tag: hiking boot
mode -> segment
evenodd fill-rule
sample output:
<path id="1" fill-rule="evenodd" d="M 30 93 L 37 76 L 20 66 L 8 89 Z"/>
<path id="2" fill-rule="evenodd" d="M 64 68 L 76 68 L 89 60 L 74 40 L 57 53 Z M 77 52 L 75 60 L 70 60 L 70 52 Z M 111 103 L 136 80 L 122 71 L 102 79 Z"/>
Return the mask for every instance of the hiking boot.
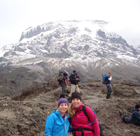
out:
<path id="1" fill-rule="evenodd" d="M 64 95 L 68 97 L 69 96 L 67 93 Z"/>
<path id="2" fill-rule="evenodd" d="M 69 97 L 68 100 L 71 104 L 71 97 Z"/>
<path id="3" fill-rule="evenodd" d="M 61 98 L 65 98 L 65 94 L 60 94 L 59 100 Z"/>
<path id="4" fill-rule="evenodd" d="M 67 90 L 66 93 L 70 94 L 70 90 Z"/>
<path id="5" fill-rule="evenodd" d="M 106 96 L 106 99 L 109 99 L 109 96 Z"/>

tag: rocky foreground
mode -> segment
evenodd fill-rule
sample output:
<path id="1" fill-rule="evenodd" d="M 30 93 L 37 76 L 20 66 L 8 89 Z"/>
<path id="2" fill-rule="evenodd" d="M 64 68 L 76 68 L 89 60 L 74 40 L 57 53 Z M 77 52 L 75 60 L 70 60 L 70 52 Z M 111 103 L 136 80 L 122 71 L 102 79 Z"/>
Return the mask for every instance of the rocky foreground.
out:
<path id="1" fill-rule="evenodd" d="M 41 85 L 37 85 L 32 87 L 25 90 L 21 93 L 11 98 L 9 97 L 1 97 L 0 100 L 0 136 L 44 136 L 44 133 L 46 117 L 55 109 L 57 109 L 57 104 L 61 90 L 55 78 L 53 78 L 47 83 Z M 129 114 L 131 115 L 133 107 L 137 104 L 140 104 L 140 84 L 138 84 L 122 81 L 124 82 L 113 81 L 113 90 L 114 90 L 110 99 L 106 99 L 106 87 L 102 84 L 100 80 L 95 80 L 93 81 L 79 84 L 80 89 L 82 93 L 82 100 L 85 105 L 89 106 L 95 110 L 97 115 L 97 118 L 100 124 L 102 124 L 105 128 L 104 132 L 104 136 L 140 136 L 140 127 L 132 124 L 126 124 L 122 122 L 122 114 Z M 69 91 L 71 86 L 68 86 Z"/>

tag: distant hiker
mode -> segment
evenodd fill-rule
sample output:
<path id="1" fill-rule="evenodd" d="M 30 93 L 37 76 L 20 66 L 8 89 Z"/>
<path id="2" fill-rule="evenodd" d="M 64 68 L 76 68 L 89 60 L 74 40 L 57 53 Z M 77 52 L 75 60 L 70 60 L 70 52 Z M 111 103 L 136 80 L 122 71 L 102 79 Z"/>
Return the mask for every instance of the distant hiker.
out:
<path id="1" fill-rule="evenodd" d="M 71 116 L 67 115 L 68 107 L 68 101 L 64 98 L 60 98 L 58 104 L 58 109 L 53 112 L 47 117 L 46 122 L 46 126 L 44 132 L 45 132 L 45 136 L 68 136 L 68 132 L 72 132 L 72 127 L 71 129 L 70 124 L 68 118 Z"/>
<path id="2" fill-rule="evenodd" d="M 76 70 L 75 69 L 71 75 L 70 74 L 69 80 L 70 78 L 71 88 L 71 93 L 70 91 L 69 98 L 73 92 L 79 92 L 80 93 L 78 85 L 78 82 L 80 82 L 80 78 L 78 74 L 78 71 Z"/>
<path id="3" fill-rule="evenodd" d="M 132 118 L 132 122 L 136 125 L 140 125 L 140 112 L 139 114 L 140 109 L 140 105 L 135 105 L 135 108 L 133 109 Z"/>
<path id="4" fill-rule="evenodd" d="M 103 78 L 103 83 L 106 84 L 107 89 L 107 93 L 106 98 L 109 99 L 112 92 L 112 87 L 111 83 L 112 77 L 112 73 L 109 72 L 108 75 L 104 75 Z"/>
<path id="5" fill-rule="evenodd" d="M 100 131 L 98 122 L 95 114 L 91 108 L 87 106 L 83 106 L 85 105 L 81 102 L 81 97 L 79 93 L 77 92 L 73 92 L 71 98 L 72 104 L 69 106 L 68 113 L 70 116 L 69 120 L 72 125 L 72 130 L 73 136 L 100 136 Z"/>
<path id="6" fill-rule="evenodd" d="M 59 74 L 59 75 L 58 79 L 57 79 L 59 83 L 62 88 L 62 92 L 60 96 L 60 98 L 65 98 L 65 93 L 67 92 L 67 88 L 68 76 L 68 72 L 65 70 L 64 72 L 60 71 Z"/>

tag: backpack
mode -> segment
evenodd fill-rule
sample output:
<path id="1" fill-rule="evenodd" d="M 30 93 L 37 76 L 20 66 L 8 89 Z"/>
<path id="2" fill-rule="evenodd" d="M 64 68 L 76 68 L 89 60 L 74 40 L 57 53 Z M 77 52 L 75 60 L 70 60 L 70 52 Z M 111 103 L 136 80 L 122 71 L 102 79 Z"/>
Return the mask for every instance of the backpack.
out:
<path id="1" fill-rule="evenodd" d="M 64 72 L 60 71 L 58 76 L 57 81 L 58 81 L 60 86 L 61 86 L 61 82 L 63 81 L 63 75 L 62 77 L 63 73 Z"/>
<path id="2" fill-rule="evenodd" d="M 107 84 L 107 80 L 104 79 L 109 75 L 106 74 L 104 75 L 102 75 L 102 82 L 103 84 Z"/>
<path id="3" fill-rule="evenodd" d="M 64 72 L 60 71 L 57 79 L 59 81 L 57 82 L 63 81 L 64 77 L 63 73 Z"/>
<path id="4" fill-rule="evenodd" d="M 71 74 L 69 77 L 69 81 L 71 84 Z"/>
<path id="5" fill-rule="evenodd" d="M 122 116 L 124 117 L 122 119 L 124 123 L 132 123 L 132 119 L 130 115 L 126 114 Z"/>
<path id="6" fill-rule="evenodd" d="M 57 76 L 62 76 L 63 71 L 59 71 L 59 75 Z"/>
<path id="7" fill-rule="evenodd" d="M 93 122 L 91 122 L 89 117 L 86 111 L 86 106 L 84 106 L 83 105 L 82 110 L 87 118 L 88 118 L 88 121 L 92 123 L 89 124 L 89 126 L 95 122 L 96 118 L 96 112 L 91 108 L 95 115 L 95 118 Z"/>
<path id="8" fill-rule="evenodd" d="M 83 111 L 85 115 L 88 119 L 89 122 L 92 122 L 89 124 L 89 126 L 95 122 L 96 120 L 96 112 L 91 108 L 95 115 L 95 118 L 93 122 L 90 121 L 90 119 L 86 111 L 86 106 L 84 106 L 83 105 L 82 110 L 77 111 L 80 112 L 78 111 Z M 99 123 L 100 132 L 100 136 L 105 136 L 103 135 L 103 131 L 105 128 L 101 125 Z"/>

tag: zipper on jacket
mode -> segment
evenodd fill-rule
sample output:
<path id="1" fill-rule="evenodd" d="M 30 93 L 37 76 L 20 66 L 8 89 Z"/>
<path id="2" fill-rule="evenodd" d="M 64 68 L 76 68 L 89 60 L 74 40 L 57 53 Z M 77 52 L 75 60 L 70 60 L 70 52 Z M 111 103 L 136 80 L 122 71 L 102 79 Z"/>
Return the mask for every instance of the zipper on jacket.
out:
<path id="1" fill-rule="evenodd" d="M 66 118 L 65 116 L 63 122 L 64 120 L 64 129 L 63 136 L 65 136 L 65 118 Z"/>

